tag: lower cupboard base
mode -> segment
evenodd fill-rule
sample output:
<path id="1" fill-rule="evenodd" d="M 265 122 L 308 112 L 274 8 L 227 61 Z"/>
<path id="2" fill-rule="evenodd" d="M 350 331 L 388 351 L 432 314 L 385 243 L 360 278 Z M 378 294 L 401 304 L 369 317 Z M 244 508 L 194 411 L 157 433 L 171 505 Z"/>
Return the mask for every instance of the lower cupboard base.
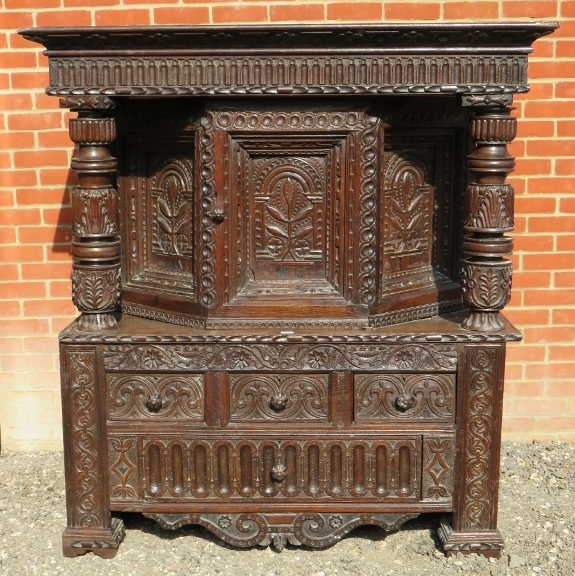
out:
<path id="1" fill-rule="evenodd" d="M 267 546 L 271 544 L 280 552 L 289 543 L 296 546 L 303 545 L 316 548 L 328 547 L 338 541 L 356 527 L 367 524 L 376 525 L 386 531 L 398 530 L 404 522 L 418 517 L 419 513 L 389 513 L 385 514 L 357 513 L 319 513 L 309 512 L 295 515 L 289 514 L 238 513 L 232 514 L 193 514 L 144 513 L 146 517 L 155 520 L 165 529 L 176 529 L 187 524 L 199 524 L 230 545 L 240 547 Z"/>

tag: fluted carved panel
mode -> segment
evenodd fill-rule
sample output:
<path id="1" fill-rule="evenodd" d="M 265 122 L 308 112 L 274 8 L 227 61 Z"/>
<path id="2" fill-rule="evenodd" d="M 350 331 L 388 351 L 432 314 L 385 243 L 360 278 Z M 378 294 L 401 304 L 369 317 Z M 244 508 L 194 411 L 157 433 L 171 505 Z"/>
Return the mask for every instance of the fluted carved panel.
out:
<path id="1" fill-rule="evenodd" d="M 493 117 L 483 117 L 479 116 L 471 119 L 469 127 L 469 131 L 470 137 L 476 141 L 485 142 L 511 142 L 516 136 L 517 126 L 517 122 L 516 118 L 509 117 L 505 118 Z"/>
<path id="2" fill-rule="evenodd" d="M 69 131 L 71 140 L 76 143 L 89 145 L 106 144 L 113 142 L 116 138 L 116 126 L 114 118 L 107 118 L 81 118 L 71 119 L 69 123 Z"/>

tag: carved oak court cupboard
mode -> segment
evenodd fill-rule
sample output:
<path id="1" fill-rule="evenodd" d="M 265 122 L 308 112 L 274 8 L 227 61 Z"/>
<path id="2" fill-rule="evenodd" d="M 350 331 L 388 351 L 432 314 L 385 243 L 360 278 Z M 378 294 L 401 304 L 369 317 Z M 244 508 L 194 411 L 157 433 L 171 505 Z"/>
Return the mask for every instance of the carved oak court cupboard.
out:
<path id="1" fill-rule="evenodd" d="M 70 121 L 70 135 L 78 150 L 71 164 L 80 181 L 73 193 L 73 299 L 82 316 L 60 334 L 68 522 L 63 538 L 64 554 L 114 555 L 125 531 L 113 512 L 140 512 L 167 528 L 199 523 L 233 546 L 303 544 L 320 548 L 334 543 L 356 526 L 371 523 L 389 531 L 423 512 L 446 512 L 439 531 L 445 550 L 499 556 L 504 545 L 496 523 L 505 345 L 521 337 L 500 313 L 510 294 L 512 240 L 504 234 L 513 228 L 513 188 L 504 181 L 515 165 L 506 147 L 517 132 L 511 106 L 513 94 L 527 92 L 527 58 L 532 41 L 555 30 L 555 22 L 487 24 L 95 28 L 25 29 L 20 34 L 47 47 L 51 93 L 79 115 Z"/>

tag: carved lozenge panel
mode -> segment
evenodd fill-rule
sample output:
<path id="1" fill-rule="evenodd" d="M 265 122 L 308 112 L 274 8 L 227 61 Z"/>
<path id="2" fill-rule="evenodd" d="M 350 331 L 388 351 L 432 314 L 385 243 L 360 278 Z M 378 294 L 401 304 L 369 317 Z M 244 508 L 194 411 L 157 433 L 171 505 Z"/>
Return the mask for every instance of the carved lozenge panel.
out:
<path id="1" fill-rule="evenodd" d="M 445 436 L 437 436 L 425 435 L 423 442 L 423 461 L 422 484 L 422 501 L 450 500 L 453 496 L 455 449 L 455 444 L 453 435 Z"/>
<path id="2" fill-rule="evenodd" d="M 221 344 L 177 345 L 106 345 L 102 353 L 106 370 L 115 370 L 191 371 L 220 370 L 238 371 L 253 370 L 285 370 L 318 371 L 347 370 L 378 371 L 386 370 L 454 372 L 457 364 L 457 346 L 438 344 L 376 344 L 362 345 L 340 344 L 288 344 L 280 345 L 252 343 L 248 345 Z"/>

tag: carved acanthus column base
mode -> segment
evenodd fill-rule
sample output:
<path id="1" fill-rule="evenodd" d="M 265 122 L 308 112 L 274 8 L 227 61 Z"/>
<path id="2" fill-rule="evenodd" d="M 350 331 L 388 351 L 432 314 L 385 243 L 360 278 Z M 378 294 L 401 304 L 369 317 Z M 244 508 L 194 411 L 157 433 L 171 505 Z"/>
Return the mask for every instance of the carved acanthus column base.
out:
<path id="1" fill-rule="evenodd" d="M 62 534 L 63 554 L 66 557 L 73 557 L 91 552 L 105 559 L 113 558 L 116 554 L 119 546 L 123 539 L 125 534 L 125 528 L 122 520 L 114 518 L 110 528 L 66 528 Z"/>
<path id="2" fill-rule="evenodd" d="M 445 516 L 440 519 L 440 526 L 438 530 L 438 534 L 447 556 L 452 556 L 458 554 L 480 554 L 487 557 L 494 558 L 500 558 L 502 551 L 505 547 L 504 542 L 498 530 L 481 531 L 473 532 L 457 532 L 452 529 L 451 524 L 448 517 Z"/>
<path id="3" fill-rule="evenodd" d="M 80 112 L 80 118 L 70 120 L 70 137 L 79 147 L 77 156 L 72 160 L 71 167 L 77 172 L 80 183 L 72 194 L 73 220 L 73 234 L 72 251 L 74 259 L 72 279 L 73 289 L 73 302 L 82 313 L 78 323 L 79 330 L 94 331 L 111 329 L 117 326 L 114 311 L 119 307 L 120 291 L 120 252 L 117 193 L 112 184 L 112 179 L 116 171 L 117 163 L 108 150 L 108 145 L 116 139 L 115 120 L 94 112 Z"/>

